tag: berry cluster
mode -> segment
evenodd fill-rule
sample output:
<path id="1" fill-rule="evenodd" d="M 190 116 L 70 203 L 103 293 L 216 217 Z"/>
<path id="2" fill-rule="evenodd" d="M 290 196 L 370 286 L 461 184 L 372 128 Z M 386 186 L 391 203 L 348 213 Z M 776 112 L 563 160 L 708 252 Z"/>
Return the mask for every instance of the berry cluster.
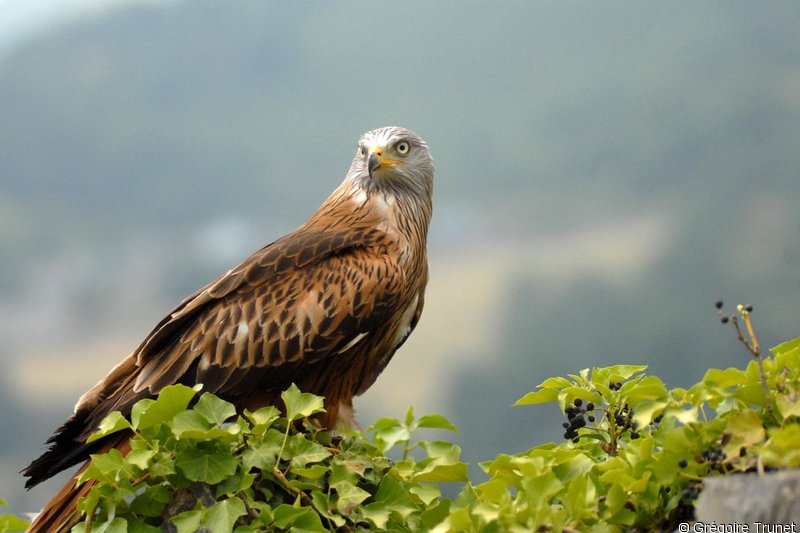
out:
<path id="1" fill-rule="evenodd" d="M 683 500 L 689 502 L 697 499 L 699 495 L 703 488 L 702 482 L 697 481 L 693 481 L 683 490 L 681 495 Z"/>
<path id="2" fill-rule="evenodd" d="M 710 448 L 702 451 L 701 455 L 694 460 L 699 464 L 706 463 L 709 467 L 709 469 L 723 474 L 728 472 L 730 468 L 725 462 L 727 458 L 726 453 L 719 448 Z M 685 459 L 679 459 L 678 466 L 682 469 L 686 468 L 689 462 Z M 744 448 L 741 449 L 745 452 Z"/>
<path id="3" fill-rule="evenodd" d="M 720 300 L 715 303 L 715 307 L 716 307 L 720 316 L 720 319 L 723 324 L 727 324 L 731 319 L 731 317 L 725 314 L 723 310 L 723 302 Z M 745 313 L 749 314 L 753 312 L 753 306 L 748 304 L 749 305 L 743 306 L 741 305 L 737 306 L 737 310 L 741 313 Z"/>
<path id="4" fill-rule="evenodd" d="M 727 458 L 726 454 L 720 449 L 706 449 L 701 453 L 702 461 L 708 463 L 710 469 L 720 473 L 725 473 L 728 471 L 728 467 L 724 462 Z"/>
<path id="5" fill-rule="evenodd" d="M 630 439 L 637 439 L 641 436 L 638 431 L 638 424 L 633 420 L 634 410 L 625 404 L 620 408 L 616 409 L 613 414 L 614 423 L 620 435 L 626 431 L 630 431 Z"/>
<path id="6" fill-rule="evenodd" d="M 612 391 L 619 391 L 622 386 L 622 382 L 609 382 L 609 389 Z"/>
<path id="7" fill-rule="evenodd" d="M 695 502 L 703 488 L 702 482 L 698 481 L 693 481 L 681 492 L 681 496 L 676 506 L 672 511 L 666 521 L 664 531 L 677 531 L 681 523 L 692 522 L 695 520 Z M 685 464 L 687 460 L 681 460 L 678 464 Z M 666 487 L 665 492 L 669 494 L 669 487 Z"/>
<path id="8" fill-rule="evenodd" d="M 565 429 L 564 438 L 577 443 L 579 439 L 577 430 L 587 425 L 587 421 L 591 423 L 595 422 L 594 412 L 595 406 L 592 402 L 588 402 L 585 406 L 583 400 L 579 398 L 574 400 L 573 405 L 567 406 L 565 410 L 568 421 L 561 424 Z"/>

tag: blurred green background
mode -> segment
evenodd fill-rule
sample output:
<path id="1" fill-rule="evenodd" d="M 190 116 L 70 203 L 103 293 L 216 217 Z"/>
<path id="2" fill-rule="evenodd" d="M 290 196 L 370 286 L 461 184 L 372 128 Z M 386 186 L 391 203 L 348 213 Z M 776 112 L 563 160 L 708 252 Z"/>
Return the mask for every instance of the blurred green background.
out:
<path id="1" fill-rule="evenodd" d="M 401 416 L 412 403 L 418 412 L 443 412 L 462 430 L 455 438 L 471 463 L 561 437 L 560 416 L 555 407 L 511 408 L 511 404 L 545 378 L 595 365 L 646 363 L 672 387 L 697 381 L 708 366 L 744 366 L 748 357 L 715 315 L 714 300 L 753 304 L 762 343 L 768 347 L 798 334 L 800 277 L 800 4 L 793 2 L 672 2 L 659 4 L 566 2 L 278 2 L 0 0 L 0 444 L 0 494 L 19 512 L 36 510 L 66 477 L 24 493 L 18 471 L 42 451 L 45 439 L 70 413 L 78 396 L 127 354 L 178 300 L 303 221 L 344 177 L 361 132 L 391 123 L 412 128 L 427 140 L 437 162 L 435 212 L 429 243 L 431 274 L 425 313 L 417 330 L 373 388 L 356 405 L 364 428 L 379 416 Z"/>

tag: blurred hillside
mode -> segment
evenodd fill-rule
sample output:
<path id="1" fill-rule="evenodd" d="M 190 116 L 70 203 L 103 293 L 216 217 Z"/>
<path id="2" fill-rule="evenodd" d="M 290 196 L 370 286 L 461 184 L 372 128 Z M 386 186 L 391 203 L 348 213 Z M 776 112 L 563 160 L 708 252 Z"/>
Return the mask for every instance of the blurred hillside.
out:
<path id="1" fill-rule="evenodd" d="M 411 127 L 429 141 L 437 163 L 435 216 L 430 238 L 432 276 L 421 326 L 358 407 L 364 427 L 380 415 L 400 416 L 412 401 L 419 411 L 443 412 L 457 423 L 466 460 L 474 462 L 560 436 L 559 413 L 508 406 L 544 378 L 594 365 L 644 362 L 674 387 L 696 381 L 707 366 L 745 365 L 746 358 L 729 332 L 717 324 L 712 302 L 753 303 L 763 345 L 771 345 L 797 334 L 800 271 L 800 6 L 775 2 L 770 10 L 743 1 L 661 6 L 571 4 L 422 2 L 406 4 L 292 4 L 200 1 L 134 3 L 84 16 L 17 43 L 0 57 L 0 402 L 0 493 L 20 511 L 36 509 L 54 490 L 54 483 L 24 494 L 17 472 L 35 456 L 80 395 L 128 352 L 175 303 L 261 246 L 301 223 L 343 178 L 361 132 L 390 123 Z"/>

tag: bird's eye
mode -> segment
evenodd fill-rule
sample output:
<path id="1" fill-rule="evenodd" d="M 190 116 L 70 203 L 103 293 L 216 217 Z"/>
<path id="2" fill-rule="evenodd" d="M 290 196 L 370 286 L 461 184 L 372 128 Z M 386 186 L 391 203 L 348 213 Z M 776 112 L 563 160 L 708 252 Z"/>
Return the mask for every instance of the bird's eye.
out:
<path id="1" fill-rule="evenodd" d="M 363 158 L 365 156 L 366 152 L 364 147 L 363 146 L 359 146 L 358 151 L 358 155 Z"/>
<path id="2" fill-rule="evenodd" d="M 410 147 L 409 143 L 405 141 L 401 141 L 396 145 L 396 149 L 399 154 L 401 155 L 405 155 L 409 152 L 410 148 Z"/>

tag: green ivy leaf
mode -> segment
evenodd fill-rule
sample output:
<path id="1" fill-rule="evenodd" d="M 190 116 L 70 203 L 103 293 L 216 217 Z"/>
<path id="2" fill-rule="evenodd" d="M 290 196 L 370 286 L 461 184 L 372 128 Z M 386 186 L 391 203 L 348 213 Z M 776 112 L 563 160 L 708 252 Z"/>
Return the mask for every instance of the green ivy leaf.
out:
<path id="1" fill-rule="evenodd" d="M 143 449 L 141 450 L 133 450 L 126 455 L 126 460 L 131 464 L 143 470 L 147 470 L 149 461 L 156 455 L 156 451 L 151 449 Z"/>
<path id="2" fill-rule="evenodd" d="M 758 451 L 766 465 L 775 468 L 797 468 L 800 464 L 800 448 L 797 444 L 800 440 L 800 424 L 795 423 L 784 427 L 770 428 L 768 432 L 769 438 L 764 444 L 758 447 Z"/>
<path id="3" fill-rule="evenodd" d="M 309 393 L 302 393 L 294 383 L 280 395 L 283 400 L 286 407 L 286 416 L 291 422 L 300 418 L 306 418 L 316 413 L 324 412 L 324 403 L 323 398 Z"/>
<path id="4" fill-rule="evenodd" d="M 258 476 L 256 473 L 237 471 L 234 475 L 227 478 L 216 486 L 216 493 L 219 495 L 223 495 L 234 496 L 250 488 Z"/>
<path id="5" fill-rule="evenodd" d="M 378 528 L 386 528 L 386 522 L 394 512 L 403 520 L 416 510 L 413 500 L 411 496 L 399 481 L 390 476 L 385 476 L 382 481 L 377 492 L 374 497 L 374 502 L 367 504 L 362 508 L 364 516 L 375 523 Z"/>
<path id="6" fill-rule="evenodd" d="M 330 468 L 328 465 L 316 464 L 308 468 L 293 468 L 292 472 L 297 476 L 312 480 L 318 480 L 330 473 Z M 333 486 L 333 484 L 329 484 L 329 486 Z"/>
<path id="7" fill-rule="evenodd" d="M 246 514 L 246 510 L 242 500 L 234 497 L 226 499 L 217 503 L 208 509 L 206 511 L 201 522 L 201 526 L 205 527 L 212 533 L 231 533 L 238 518 Z"/>
<path id="8" fill-rule="evenodd" d="M 169 491 L 165 485 L 160 485 L 149 486 L 131 502 L 130 507 L 131 511 L 141 516 L 148 517 L 158 517 L 162 515 L 165 505 L 171 501 L 173 496 L 170 490 Z"/>
<path id="9" fill-rule="evenodd" d="M 451 501 L 448 499 L 439 500 L 435 505 L 426 505 L 427 509 L 420 515 L 421 530 L 426 531 L 430 531 L 447 520 L 451 509 Z"/>
<path id="10" fill-rule="evenodd" d="M 176 437 L 180 438 L 186 432 L 193 432 L 202 433 L 211 429 L 212 423 L 208 421 L 206 417 L 194 410 L 186 410 L 176 414 L 173 419 L 171 425 L 172 430 Z"/>
<path id="11" fill-rule="evenodd" d="M 371 523 L 374 528 L 378 530 L 387 530 L 387 525 L 391 515 L 391 510 L 381 504 L 372 503 L 362 507 L 359 512 L 363 518 Z"/>
<path id="12" fill-rule="evenodd" d="M 716 369 L 712 368 L 712 369 L 707 370 L 702 380 L 707 385 L 714 385 L 725 388 L 740 385 L 747 382 L 747 377 L 744 371 L 738 368 Z"/>
<path id="13" fill-rule="evenodd" d="M 255 468 L 266 471 L 271 471 L 276 465 L 278 454 L 281 448 L 281 442 L 269 441 L 252 446 L 244 452 L 242 457 L 244 468 L 248 470 Z"/>
<path id="14" fill-rule="evenodd" d="M 528 393 L 516 401 L 513 406 L 530 405 L 553 402 L 558 399 L 560 390 L 555 388 L 546 387 L 538 391 Z"/>
<path id="15" fill-rule="evenodd" d="M 552 377 L 546 379 L 537 386 L 537 388 L 551 388 L 560 389 L 572 386 L 573 382 L 566 378 L 558 376 Z"/>
<path id="16" fill-rule="evenodd" d="M 318 462 L 328 457 L 332 454 L 318 443 L 309 440 L 302 434 L 297 434 L 289 438 L 288 445 L 288 451 L 291 458 L 291 464 L 292 468 L 299 468 L 304 467 L 308 464 Z"/>
<path id="17" fill-rule="evenodd" d="M 110 522 L 108 522 L 96 530 L 92 529 L 93 533 L 128 533 L 128 525 L 126 520 L 122 518 L 115 518 Z"/>
<path id="18" fill-rule="evenodd" d="M 406 425 L 397 420 L 391 419 L 381 419 L 375 425 L 370 428 L 373 432 L 373 440 L 376 444 L 380 453 L 385 453 L 392 448 L 398 443 L 408 442 L 411 438 L 411 433 Z"/>
<path id="19" fill-rule="evenodd" d="M 267 406 L 252 412 L 245 410 L 244 415 L 253 425 L 252 432 L 254 435 L 261 436 L 271 427 L 274 422 L 280 418 L 280 410 L 273 406 Z"/>
<path id="20" fill-rule="evenodd" d="M 791 417 L 800 417 L 800 403 L 796 394 L 791 396 L 783 395 L 778 395 L 776 398 L 776 405 L 781 416 L 785 420 Z"/>
<path id="21" fill-rule="evenodd" d="M 194 411 L 204 416 L 208 422 L 214 425 L 220 425 L 236 415 L 236 410 L 233 404 L 223 400 L 209 393 L 204 393 L 193 408 Z"/>
<path id="22" fill-rule="evenodd" d="M 671 400 L 667 399 L 662 399 L 658 400 L 644 400 L 636 406 L 634 417 L 634 421 L 638 423 L 640 427 L 646 427 L 661 413 L 671 404 Z"/>
<path id="23" fill-rule="evenodd" d="M 161 529 L 157 527 L 148 524 L 143 521 L 145 520 L 128 520 L 128 526 L 127 533 L 163 533 Z"/>
<path id="24" fill-rule="evenodd" d="M 179 413 L 174 416 L 171 425 L 172 431 L 177 438 L 182 439 L 207 440 L 236 441 L 242 429 L 239 424 L 231 424 L 224 428 L 214 427 L 218 424 L 208 421 L 208 415 L 204 415 L 195 409 L 191 409 Z"/>
<path id="25" fill-rule="evenodd" d="M 156 478 L 165 478 L 175 473 L 174 461 L 171 455 L 166 452 L 158 452 L 150 464 L 148 471 L 149 471 L 150 475 Z"/>
<path id="26" fill-rule="evenodd" d="M 86 442 L 90 443 L 116 432 L 132 428 L 131 424 L 119 411 L 114 411 L 105 417 L 100 423 L 97 431 L 88 437 Z"/>
<path id="27" fill-rule="evenodd" d="M 172 517 L 171 521 L 177 529 L 177 533 L 195 533 L 199 527 L 203 516 L 203 510 L 192 510 L 184 512 Z"/>
<path id="28" fill-rule="evenodd" d="M 796 367 L 798 361 L 800 363 L 800 337 L 782 343 L 769 350 L 776 356 L 776 361 L 780 358 L 791 357 L 795 359 L 796 363 L 790 366 Z"/>
<path id="29" fill-rule="evenodd" d="M 354 463 L 350 462 L 341 462 L 335 461 L 330 467 L 329 484 L 332 486 L 337 483 L 344 482 L 348 482 L 355 483 L 366 470 L 366 465 L 362 460 Z"/>
<path id="30" fill-rule="evenodd" d="M 16 516 L 9 514 L 2 514 L 0 517 L 0 532 L 5 533 L 25 531 L 29 525 L 28 522 Z M 0 499 L 0 505 L 5 505 L 4 501 Z"/>
<path id="31" fill-rule="evenodd" d="M 622 400 L 633 406 L 638 406 L 639 403 L 645 400 L 665 400 L 668 396 L 668 391 L 662 380 L 655 376 L 646 376 L 640 380 L 626 383 L 622 390 Z"/>
<path id="32" fill-rule="evenodd" d="M 112 447 L 106 454 L 91 454 L 91 463 L 87 469 L 82 472 L 78 479 L 83 482 L 89 479 L 101 479 L 112 483 L 123 477 L 130 479 L 137 476 L 137 472 L 133 466 L 125 458 L 118 449 Z"/>
<path id="33" fill-rule="evenodd" d="M 294 532 L 328 533 L 328 530 L 322 525 L 319 515 L 311 509 L 307 507 L 296 507 L 285 504 L 281 504 L 274 511 L 274 522 L 276 526 L 282 529 L 290 529 Z"/>
<path id="34" fill-rule="evenodd" d="M 141 430 L 169 421 L 177 414 L 186 409 L 189 403 L 196 393 L 195 389 L 178 384 L 165 387 L 160 391 L 156 400 L 144 400 L 136 403 L 132 410 L 131 419 L 134 429 Z"/>
<path id="35" fill-rule="evenodd" d="M 356 506 L 360 504 L 372 495 L 370 493 L 346 481 L 335 484 L 330 487 L 335 490 L 338 496 L 336 508 L 341 514 L 347 516 L 351 515 Z"/>
<path id="36" fill-rule="evenodd" d="M 126 520 L 122 518 L 115 518 L 110 521 L 94 524 L 91 529 L 91 533 L 128 533 L 128 524 Z M 85 533 L 85 524 L 81 523 L 73 527 L 72 532 L 75 533 Z"/>
<path id="37" fill-rule="evenodd" d="M 647 369 L 647 365 L 614 365 L 606 368 L 608 380 L 613 381 L 624 381 L 629 379 L 635 375 L 645 371 Z"/>
<path id="38" fill-rule="evenodd" d="M 746 410 L 741 412 L 733 414 L 728 417 L 724 432 L 730 437 L 723 449 L 727 455 L 732 457 L 738 455 L 740 448 L 752 446 L 761 442 L 766 438 L 766 434 L 761 417 L 754 411 L 750 410 Z"/>
<path id="39" fill-rule="evenodd" d="M 368 428 L 368 431 L 376 431 L 384 429 L 388 429 L 398 427 L 404 427 L 405 425 L 400 421 L 396 419 L 392 418 L 383 417 L 376 421 L 373 425 Z"/>
<path id="40" fill-rule="evenodd" d="M 414 476 L 414 481 L 425 482 L 445 482 L 468 481 L 468 466 L 460 460 L 460 447 L 451 443 L 443 441 L 433 441 L 431 442 L 422 442 L 421 446 L 425 449 L 428 457 L 419 463 L 420 468 Z"/>
<path id="41" fill-rule="evenodd" d="M 409 407 L 406 413 L 405 422 L 405 426 L 410 427 L 411 427 L 414 420 L 414 411 L 413 406 L 409 406 Z"/>
<path id="42" fill-rule="evenodd" d="M 203 449 L 197 448 L 182 451 L 175 459 L 175 465 L 189 480 L 207 483 L 212 485 L 219 483 L 236 472 L 237 464 L 236 458 L 226 452 L 213 449 Z"/>
<path id="43" fill-rule="evenodd" d="M 441 524 L 447 528 L 442 530 L 450 532 L 470 531 L 474 531 L 475 528 L 468 508 L 456 508 L 451 511 L 447 519 Z"/>
<path id="44" fill-rule="evenodd" d="M 423 415 L 417 422 L 417 427 L 422 428 L 428 428 L 445 429 L 458 434 L 458 430 L 447 418 L 440 414 Z"/>
<path id="45" fill-rule="evenodd" d="M 422 484 L 420 485 L 412 486 L 409 490 L 409 492 L 419 497 L 422 502 L 425 506 L 429 506 L 437 499 L 441 496 L 441 492 L 437 486 L 432 484 Z"/>

